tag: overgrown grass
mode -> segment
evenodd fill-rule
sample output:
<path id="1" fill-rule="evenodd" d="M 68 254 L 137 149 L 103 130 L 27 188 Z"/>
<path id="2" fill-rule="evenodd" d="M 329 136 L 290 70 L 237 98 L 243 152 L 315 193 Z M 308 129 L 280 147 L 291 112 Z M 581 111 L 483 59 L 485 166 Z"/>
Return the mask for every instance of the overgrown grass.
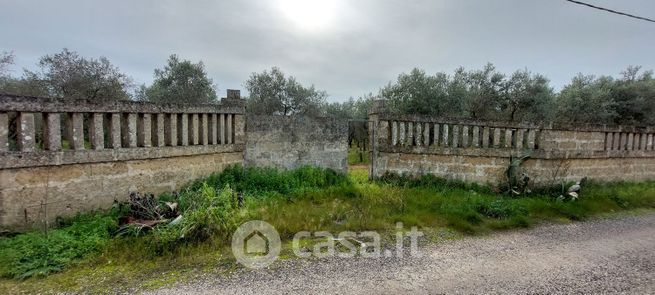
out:
<path id="1" fill-rule="evenodd" d="M 364 151 L 359 148 L 355 146 L 352 147 L 348 149 L 348 164 L 351 165 L 364 165 L 369 163 L 370 162 L 369 155 L 369 151 Z"/>
<path id="2" fill-rule="evenodd" d="M 164 194 L 160 199 L 179 202 L 184 221 L 176 226 L 161 226 L 149 232 L 115 235 L 117 213 L 82 215 L 67 226 L 51 231 L 47 239 L 40 233 L 36 232 L 0 239 L 0 277 L 21 279 L 61 270 L 74 263 L 76 267 L 45 278 L 32 278 L 22 281 L 1 281 L 0 289 L 43 291 L 36 284 L 73 290 L 91 291 L 96 288 L 134 285 L 156 287 L 181 278 L 208 271 L 229 271 L 233 266 L 229 246 L 230 236 L 236 227 L 244 221 L 257 219 L 272 223 L 286 242 L 300 230 L 333 232 L 375 230 L 388 233 L 394 230 L 396 222 L 403 222 L 406 227 L 417 226 L 427 233 L 443 233 L 442 229 L 463 234 L 478 234 L 499 230 L 526 227 L 541 221 L 558 221 L 583 220 L 597 214 L 642 208 L 655 208 L 655 182 L 602 184 L 592 183 L 585 187 L 578 202 L 557 201 L 555 196 L 545 195 L 512 198 L 497 194 L 489 187 L 445 180 L 430 176 L 414 179 L 392 175 L 369 183 L 366 169 L 358 169 L 344 175 L 329 170 L 306 167 L 287 172 L 270 169 L 246 169 L 236 166 L 195 182 L 177 194 Z M 238 206 L 238 193 L 244 196 L 243 207 Z"/>

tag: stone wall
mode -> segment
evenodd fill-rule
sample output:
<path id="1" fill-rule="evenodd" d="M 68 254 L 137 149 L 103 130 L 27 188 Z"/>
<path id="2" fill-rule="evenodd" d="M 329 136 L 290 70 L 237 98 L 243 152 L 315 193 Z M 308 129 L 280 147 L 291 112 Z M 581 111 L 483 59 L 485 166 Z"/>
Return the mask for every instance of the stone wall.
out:
<path id="1" fill-rule="evenodd" d="M 496 184 L 506 181 L 505 173 L 510 163 L 510 158 L 529 155 L 529 159 L 522 164 L 522 171 L 530 175 L 534 185 L 547 185 L 564 180 L 578 180 L 584 177 L 606 181 L 642 181 L 655 179 L 655 151 L 654 140 L 655 128 L 647 127 L 590 125 L 521 124 L 412 116 L 399 116 L 388 113 L 383 101 L 378 101 L 371 112 L 369 126 L 372 145 L 371 177 L 378 177 L 388 172 L 412 175 L 433 174 L 444 178 L 488 184 Z"/>
<path id="2" fill-rule="evenodd" d="M 176 190 L 188 182 L 221 170 L 228 165 L 242 163 L 245 140 L 245 108 L 237 90 L 228 90 L 228 97 L 215 104 L 190 106 L 169 104 L 160 105 L 128 101 L 100 102 L 0 95 L 0 228 L 25 228 L 39 222 L 98 208 L 108 208 L 114 200 L 124 200 L 131 191 L 158 193 Z"/>
<path id="3" fill-rule="evenodd" d="M 248 166 L 273 167 L 285 169 L 291 169 L 306 165 L 328 168 L 343 172 L 347 171 L 348 133 L 348 122 L 344 120 L 327 118 L 268 116 L 249 116 L 246 121 L 246 140 L 245 163 Z"/>

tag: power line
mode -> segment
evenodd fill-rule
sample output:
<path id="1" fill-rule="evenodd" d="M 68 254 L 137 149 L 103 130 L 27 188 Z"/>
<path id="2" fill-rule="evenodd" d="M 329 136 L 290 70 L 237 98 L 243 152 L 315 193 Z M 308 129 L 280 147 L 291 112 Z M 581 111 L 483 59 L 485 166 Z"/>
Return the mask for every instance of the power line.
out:
<path id="1" fill-rule="evenodd" d="M 649 18 L 643 17 L 638 16 L 618 11 L 606 8 L 601 7 L 586 3 L 578 1 L 570 0 L 564 0 L 575 4 L 581 5 L 600 10 L 620 15 L 641 20 L 655 23 L 655 20 Z"/>

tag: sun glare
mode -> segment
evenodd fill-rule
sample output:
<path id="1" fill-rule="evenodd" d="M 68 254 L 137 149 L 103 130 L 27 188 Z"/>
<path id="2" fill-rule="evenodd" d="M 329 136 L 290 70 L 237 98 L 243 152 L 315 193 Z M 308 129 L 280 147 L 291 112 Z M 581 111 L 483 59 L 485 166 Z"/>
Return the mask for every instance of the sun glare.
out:
<path id="1" fill-rule="evenodd" d="M 287 18 L 293 22 L 297 26 L 302 29 L 311 30 L 323 29 L 329 26 L 334 18 L 336 7 L 336 0 L 280 0 L 280 8 Z"/>

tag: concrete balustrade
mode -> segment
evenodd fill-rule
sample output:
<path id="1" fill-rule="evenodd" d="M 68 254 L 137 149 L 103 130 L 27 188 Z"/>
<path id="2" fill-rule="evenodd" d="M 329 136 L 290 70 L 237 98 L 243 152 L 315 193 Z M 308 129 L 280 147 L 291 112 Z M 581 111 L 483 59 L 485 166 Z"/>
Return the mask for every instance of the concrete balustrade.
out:
<path id="1" fill-rule="evenodd" d="M 239 97 L 239 92 L 230 90 L 228 97 L 222 100 L 220 104 L 195 106 L 166 104 L 162 105 L 129 101 L 101 103 L 84 100 L 71 100 L 0 95 L 0 154 L 5 160 L 0 163 L 0 169 L 4 168 L 57 165 L 72 163 L 96 162 L 107 159 L 105 151 L 112 150 L 116 152 L 126 149 L 147 149 L 158 148 L 157 156 L 165 156 L 169 149 L 197 146 L 245 144 L 245 105 Z M 98 160 L 94 158 L 94 152 L 101 153 Z M 234 150 L 244 149 L 239 147 Z"/>

